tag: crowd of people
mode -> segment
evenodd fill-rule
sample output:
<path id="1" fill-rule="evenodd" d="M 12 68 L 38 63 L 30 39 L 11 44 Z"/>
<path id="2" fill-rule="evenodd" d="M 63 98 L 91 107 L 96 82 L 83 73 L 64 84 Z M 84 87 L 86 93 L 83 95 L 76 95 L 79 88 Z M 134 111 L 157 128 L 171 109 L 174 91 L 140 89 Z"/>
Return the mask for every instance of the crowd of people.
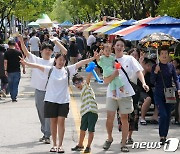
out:
<path id="1" fill-rule="evenodd" d="M 159 64 L 157 58 L 149 54 L 138 48 L 126 47 L 126 41 L 119 37 L 110 43 L 107 36 L 103 37 L 99 37 L 96 33 L 91 33 L 86 39 L 83 35 L 83 32 L 77 32 L 71 33 L 66 30 L 58 31 L 54 27 L 51 31 L 41 29 L 32 31 L 26 30 L 22 35 L 18 34 L 14 38 L 10 38 L 7 45 L 3 43 L 2 38 L 0 41 L 0 67 L 1 91 L 0 95 L 5 97 L 9 92 L 13 103 L 17 101 L 18 91 L 18 87 L 21 76 L 21 64 L 24 73 L 26 73 L 25 66 L 26 65 L 32 68 L 31 81 L 31 85 L 35 90 L 35 102 L 41 126 L 41 131 L 43 135 L 38 141 L 48 144 L 52 143 L 50 137 L 52 136 L 53 145 L 49 152 L 64 153 L 63 145 L 63 141 L 65 129 L 65 119 L 67 118 L 69 110 L 70 96 L 68 87 L 71 77 L 73 85 L 81 91 L 81 121 L 79 142 L 75 147 L 70 150 L 75 151 L 80 151 L 84 149 L 83 142 L 86 130 L 89 132 L 88 143 L 84 151 L 86 153 L 91 152 L 91 144 L 94 138 L 95 126 L 98 119 L 98 111 L 97 104 L 93 90 L 90 84 L 91 74 L 87 74 L 86 80 L 75 72 L 82 72 L 82 67 L 93 60 L 97 66 L 96 71 L 98 75 L 103 74 L 104 83 L 108 85 L 106 97 L 106 110 L 107 116 L 106 121 L 107 139 L 103 145 L 103 149 L 108 150 L 113 142 L 112 130 L 115 117 L 118 116 L 119 130 L 122 131 L 121 152 L 130 152 L 126 145 L 134 142 L 132 136 L 134 131 L 138 131 L 138 124 L 147 125 L 146 115 L 152 103 L 154 108 L 152 117 L 150 123 L 155 124 L 159 124 L 159 135 L 161 144 L 165 143 L 168 133 L 171 115 L 175 115 L 175 124 L 180 125 L 180 107 L 179 103 L 180 91 L 180 59 L 176 58 L 171 61 L 169 59 L 169 51 L 167 46 L 162 46 L 159 50 Z M 176 88 L 176 104 L 170 104 L 166 103 L 164 92 L 164 87 L 168 88 L 173 86 Z"/>

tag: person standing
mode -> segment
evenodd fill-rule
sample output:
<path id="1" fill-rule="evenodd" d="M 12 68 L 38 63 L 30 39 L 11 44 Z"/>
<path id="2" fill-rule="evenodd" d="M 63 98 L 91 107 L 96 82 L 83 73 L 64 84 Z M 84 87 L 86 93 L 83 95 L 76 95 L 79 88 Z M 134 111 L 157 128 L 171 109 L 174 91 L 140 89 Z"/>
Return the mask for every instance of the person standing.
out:
<path id="1" fill-rule="evenodd" d="M 5 53 L 4 56 L 4 68 L 5 74 L 8 78 L 8 83 L 10 94 L 12 101 L 13 102 L 17 102 L 18 89 L 19 83 L 21 77 L 20 62 L 19 63 L 20 59 L 19 57 L 22 57 L 22 53 L 19 51 L 15 49 L 15 44 L 17 43 L 13 40 L 11 40 L 8 42 L 9 48 Z M 23 68 L 23 72 L 25 75 L 25 66 L 23 65 L 22 64 Z"/>
<path id="2" fill-rule="evenodd" d="M 129 150 L 126 144 L 129 128 L 128 118 L 128 114 L 133 112 L 133 104 L 132 97 L 135 93 L 124 72 L 123 72 L 121 68 L 120 70 L 115 70 L 112 75 L 106 78 L 104 78 L 104 82 L 106 83 L 110 83 L 115 77 L 119 75 L 123 81 L 124 83 L 124 89 L 127 93 L 120 93 L 119 89 L 118 91 L 117 89 L 117 97 L 119 97 L 119 100 L 115 100 L 111 97 L 113 97 L 112 91 L 110 90 L 110 86 L 108 86 L 107 92 L 106 107 L 107 113 L 106 126 L 108 138 L 105 142 L 103 146 L 104 149 L 107 150 L 110 148 L 111 144 L 113 141 L 112 132 L 113 128 L 113 124 L 116 112 L 119 106 L 119 113 L 121 117 L 122 129 L 122 134 L 121 151 L 124 152 L 129 152 Z M 124 55 L 123 52 L 125 50 L 125 46 L 126 42 L 121 38 L 119 38 L 115 40 L 113 45 L 115 53 L 116 59 L 121 65 L 124 68 L 131 81 L 135 74 L 139 78 L 142 83 L 143 88 L 148 92 L 149 88 L 146 84 L 144 77 L 138 62 L 134 57 L 128 55 Z"/>
<path id="3" fill-rule="evenodd" d="M 49 118 L 45 118 L 44 115 L 44 104 L 45 106 L 44 100 L 46 89 L 45 90 L 45 85 L 47 81 L 48 77 L 48 75 L 44 74 L 39 70 L 38 69 L 34 69 L 32 70 L 31 81 L 31 85 L 34 89 L 35 87 L 35 102 L 38 114 L 39 119 L 41 124 L 41 132 L 43 133 L 43 137 L 38 140 L 41 142 L 43 142 L 47 144 L 50 144 L 50 134 L 51 136 L 50 127 L 50 122 Z M 27 61 L 45 66 L 53 66 L 54 58 L 51 58 L 52 52 L 53 54 L 53 49 L 52 45 L 48 44 L 43 44 L 41 51 L 42 58 L 36 56 L 27 50 L 22 37 L 21 34 L 18 38 L 20 41 L 22 49 L 26 57 Z M 56 40 L 54 40 L 54 43 L 58 45 L 61 50 L 63 54 L 67 54 L 67 51 L 61 43 Z"/>
<path id="4" fill-rule="evenodd" d="M 36 55 L 38 57 L 40 56 L 40 52 L 39 54 L 40 48 L 39 48 L 41 44 L 40 41 L 40 39 L 36 36 L 36 32 L 34 30 L 32 33 L 32 36 L 29 41 L 30 46 L 30 50 L 32 54 Z"/>
<path id="5" fill-rule="evenodd" d="M 172 104 L 170 104 L 166 103 L 165 99 L 164 90 L 164 85 L 165 83 L 166 88 L 172 87 L 172 81 L 174 81 L 176 87 L 178 92 L 179 97 L 180 95 L 180 85 L 179 85 L 177 76 L 175 68 L 172 64 L 168 62 L 169 58 L 169 53 L 167 47 L 162 47 L 159 51 L 159 57 L 160 63 L 153 66 L 150 79 L 152 84 L 154 83 L 155 87 L 154 96 L 155 103 L 157 106 L 159 113 L 159 131 L 160 141 L 162 145 L 164 145 L 167 137 L 170 123 L 170 119 L 171 115 Z M 164 79 L 164 84 L 163 85 L 163 81 Z"/>

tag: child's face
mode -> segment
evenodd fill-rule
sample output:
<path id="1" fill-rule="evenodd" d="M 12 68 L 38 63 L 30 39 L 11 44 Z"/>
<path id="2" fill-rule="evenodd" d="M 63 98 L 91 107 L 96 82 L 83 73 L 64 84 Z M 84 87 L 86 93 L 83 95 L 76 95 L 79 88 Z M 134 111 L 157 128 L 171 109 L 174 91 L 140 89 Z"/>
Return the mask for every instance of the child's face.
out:
<path id="1" fill-rule="evenodd" d="M 105 46 L 103 52 L 103 54 L 107 57 L 109 57 L 111 53 L 111 47 L 109 46 Z"/>
<path id="2" fill-rule="evenodd" d="M 77 89 L 82 90 L 83 84 L 83 82 L 81 81 L 75 81 L 73 84 Z"/>

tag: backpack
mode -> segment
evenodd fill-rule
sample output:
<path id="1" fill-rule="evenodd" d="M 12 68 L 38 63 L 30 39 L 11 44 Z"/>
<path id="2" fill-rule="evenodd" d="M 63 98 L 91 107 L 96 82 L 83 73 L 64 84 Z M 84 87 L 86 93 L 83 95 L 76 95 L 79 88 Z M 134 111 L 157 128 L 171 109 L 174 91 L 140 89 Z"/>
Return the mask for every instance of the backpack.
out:
<path id="1" fill-rule="evenodd" d="M 49 79 L 53 69 L 53 68 L 52 66 L 50 70 L 49 70 L 47 82 L 46 81 L 45 89 L 46 89 Z M 68 68 L 66 66 L 65 69 L 67 71 L 68 77 L 68 87 L 70 84 L 70 72 Z"/>

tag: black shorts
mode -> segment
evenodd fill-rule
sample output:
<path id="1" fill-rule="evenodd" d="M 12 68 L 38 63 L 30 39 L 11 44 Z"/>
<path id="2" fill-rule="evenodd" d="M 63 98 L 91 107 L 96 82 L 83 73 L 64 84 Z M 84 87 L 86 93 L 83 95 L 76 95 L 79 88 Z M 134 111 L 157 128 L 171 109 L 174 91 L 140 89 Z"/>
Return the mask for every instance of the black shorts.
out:
<path id="1" fill-rule="evenodd" d="M 66 119 L 69 112 L 69 103 L 63 104 L 54 103 L 46 101 L 45 100 L 44 113 L 45 118 L 56 118 L 60 116 L 61 117 L 65 117 Z"/>

